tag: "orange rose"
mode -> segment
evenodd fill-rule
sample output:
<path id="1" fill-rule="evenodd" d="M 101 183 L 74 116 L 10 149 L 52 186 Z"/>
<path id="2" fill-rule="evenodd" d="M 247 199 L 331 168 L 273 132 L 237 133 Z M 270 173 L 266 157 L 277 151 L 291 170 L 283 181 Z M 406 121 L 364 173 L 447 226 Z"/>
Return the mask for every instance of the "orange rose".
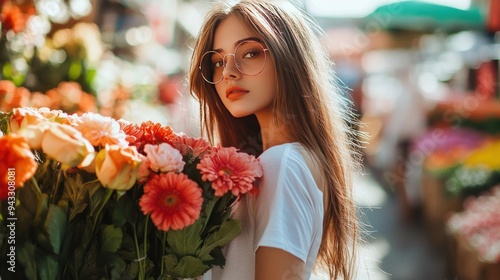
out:
<path id="1" fill-rule="evenodd" d="M 2 159 L 0 162 L 0 200 L 7 199 L 9 192 L 16 188 L 20 187 L 35 174 L 35 172 L 38 166 L 27 142 L 24 137 L 17 135 L 10 134 L 0 137 L 0 155 L 2 155 Z"/>
<path id="2" fill-rule="evenodd" d="M 137 180 L 138 172 L 141 160 L 135 146 L 127 147 L 121 147 L 117 145 L 106 145 L 98 154 L 95 160 L 96 174 L 103 186 L 111 189 L 123 191 L 131 188 Z"/>
<path id="3" fill-rule="evenodd" d="M 95 156 L 94 152 L 94 148 L 87 139 L 85 139 L 81 133 L 74 128 L 70 126 L 57 123 L 52 123 L 49 129 L 47 129 L 43 135 L 41 143 L 42 151 L 50 158 L 62 163 L 67 167 L 72 167 L 77 166 L 81 167 L 89 165 Z"/>

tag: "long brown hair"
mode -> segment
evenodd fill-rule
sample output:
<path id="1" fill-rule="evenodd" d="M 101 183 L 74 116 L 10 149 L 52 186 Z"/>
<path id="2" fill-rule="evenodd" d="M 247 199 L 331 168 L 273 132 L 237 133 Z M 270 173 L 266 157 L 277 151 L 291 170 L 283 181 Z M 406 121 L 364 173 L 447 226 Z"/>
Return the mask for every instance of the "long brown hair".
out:
<path id="1" fill-rule="evenodd" d="M 259 35 L 270 50 L 271 60 L 275 63 L 277 81 L 276 96 L 273 106 L 274 122 L 288 138 L 300 143 L 315 156 L 322 169 L 328 187 L 324 190 L 325 202 L 325 210 L 322 241 L 319 251 L 318 259 L 320 267 L 327 268 L 331 279 L 353 279 L 356 261 L 355 256 L 358 232 L 356 209 L 352 194 L 352 173 L 358 166 L 353 147 L 350 140 L 349 113 L 340 91 L 335 85 L 334 77 L 328 56 L 318 38 L 319 28 L 312 19 L 288 1 L 244 0 L 233 3 L 223 2 L 214 4 L 207 15 L 195 45 L 190 72 L 190 90 L 199 99 L 203 130 L 211 142 L 218 138 L 222 146 L 235 146 L 247 151 L 251 148 L 258 156 L 262 151 L 259 125 L 254 115 L 236 119 L 226 110 L 213 85 L 206 83 L 201 77 L 199 70 L 201 56 L 212 48 L 215 30 L 220 22 L 231 14 L 237 16 Z"/>

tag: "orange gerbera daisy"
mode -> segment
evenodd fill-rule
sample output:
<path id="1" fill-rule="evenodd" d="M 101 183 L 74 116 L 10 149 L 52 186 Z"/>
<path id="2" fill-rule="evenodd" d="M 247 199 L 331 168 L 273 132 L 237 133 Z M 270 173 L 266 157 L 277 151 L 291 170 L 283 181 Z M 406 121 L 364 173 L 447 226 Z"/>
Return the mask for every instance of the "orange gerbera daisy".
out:
<path id="1" fill-rule="evenodd" d="M 130 145 L 133 145 L 136 141 L 142 137 L 143 133 L 143 132 L 140 128 L 140 126 L 134 123 L 122 119 L 118 120 L 122 131 L 123 130 L 124 131 L 127 136 L 126 135 L 126 140 L 128 141 Z"/>
<path id="2" fill-rule="evenodd" d="M 254 156 L 244 153 L 239 153 L 237 149 L 233 147 L 229 147 L 227 148 L 218 148 L 203 157 L 197 167 L 201 172 L 203 180 L 212 182 L 212 187 L 215 191 L 215 196 L 222 196 L 230 191 L 236 196 L 249 192 L 254 188 L 253 183 L 257 178 L 262 176 L 262 169 L 258 161 Z"/>
<path id="3" fill-rule="evenodd" d="M 169 172 L 160 174 L 152 177 L 147 183 L 144 188 L 144 194 L 140 200 L 140 206 L 142 211 L 145 215 L 150 214 L 153 222 L 159 230 L 166 231 L 170 229 L 177 230 L 181 229 L 194 223 L 198 218 L 200 214 L 203 201 L 202 194 L 202 189 L 198 187 L 197 183 L 189 179 L 185 174 Z"/>

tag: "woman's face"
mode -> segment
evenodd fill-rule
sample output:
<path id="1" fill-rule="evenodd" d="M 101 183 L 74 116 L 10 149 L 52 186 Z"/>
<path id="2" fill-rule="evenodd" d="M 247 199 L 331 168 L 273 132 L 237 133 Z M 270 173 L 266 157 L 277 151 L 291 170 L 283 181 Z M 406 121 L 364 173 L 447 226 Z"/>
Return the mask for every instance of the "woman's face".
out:
<path id="1" fill-rule="evenodd" d="M 216 30 L 214 39 L 213 50 L 217 50 L 222 56 L 229 54 L 225 58 L 226 63 L 225 67 L 220 68 L 221 64 L 217 64 L 222 74 L 222 81 L 215 85 L 217 92 L 223 103 L 230 113 L 235 117 L 244 117 L 253 114 L 259 115 L 260 114 L 270 114 L 272 110 L 272 105 L 276 92 L 276 82 L 275 66 L 269 54 L 269 50 L 257 54 L 259 56 L 265 55 L 266 58 L 264 67 L 256 70 L 262 69 L 261 72 L 253 76 L 244 75 L 238 69 L 235 64 L 235 50 L 239 43 L 248 39 L 253 40 L 260 40 L 258 34 L 246 27 L 240 19 L 233 15 L 231 15 L 220 23 Z M 249 53 L 245 52 L 241 54 L 250 59 L 258 59 L 256 55 L 255 53 Z M 241 65 L 245 63 L 242 59 Z M 263 43 L 263 48 L 267 48 Z M 239 50 L 244 49 L 241 46 Z M 248 69 L 241 66 L 242 69 Z"/>

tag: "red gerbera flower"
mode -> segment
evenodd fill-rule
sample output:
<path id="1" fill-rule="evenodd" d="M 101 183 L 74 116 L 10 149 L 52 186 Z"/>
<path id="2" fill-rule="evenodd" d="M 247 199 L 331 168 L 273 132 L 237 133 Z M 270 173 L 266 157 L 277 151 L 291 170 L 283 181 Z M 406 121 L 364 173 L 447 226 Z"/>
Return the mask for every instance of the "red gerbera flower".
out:
<path id="1" fill-rule="evenodd" d="M 222 196 L 230 191 L 236 196 L 249 192 L 253 189 L 253 183 L 257 178 L 262 176 L 262 169 L 258 161 L 254 156 L 244 153 L 239 153 L 236 148 L 232 147 L 227 148 L 219 148 L 204 156 L 197 167 L 201 172 L 203 180 L 212 182 L 212 187 L 215 191 L 215 196 Z"/>
<path id="2" fill-rule="evenodd" d="M 202 189 L 198 187 L 197 183 L 189 179 L 185 174 L 169 172 L 160 174 L 152 177 L 144 187 L 144 194 L 140 200 L 140 206 L 142 211 L 145 215 L 150 214 L 153 222 L 159 230 L 166 231 L 170 229 L 177 230 L 181 229 L 194 223 L 198 218 L 200 214 L 203 201 L 202 194 Z"/>
<path id="3" fill-rule="evenodd" d="M 172 129 L 168 126 L 163 126 L 159 123 L 154 123 L 150 121 L 146 121 L 140 125 L 140 130 L 142 131 L 142 135 L 138 138 L 134 144 L 138 149 L 139 153 L 143 153 L 144 146 L 147 144 L 156 145 L 163 143 L 167 143 L 172 144 L 172 139 L 177 136 Z"/>

